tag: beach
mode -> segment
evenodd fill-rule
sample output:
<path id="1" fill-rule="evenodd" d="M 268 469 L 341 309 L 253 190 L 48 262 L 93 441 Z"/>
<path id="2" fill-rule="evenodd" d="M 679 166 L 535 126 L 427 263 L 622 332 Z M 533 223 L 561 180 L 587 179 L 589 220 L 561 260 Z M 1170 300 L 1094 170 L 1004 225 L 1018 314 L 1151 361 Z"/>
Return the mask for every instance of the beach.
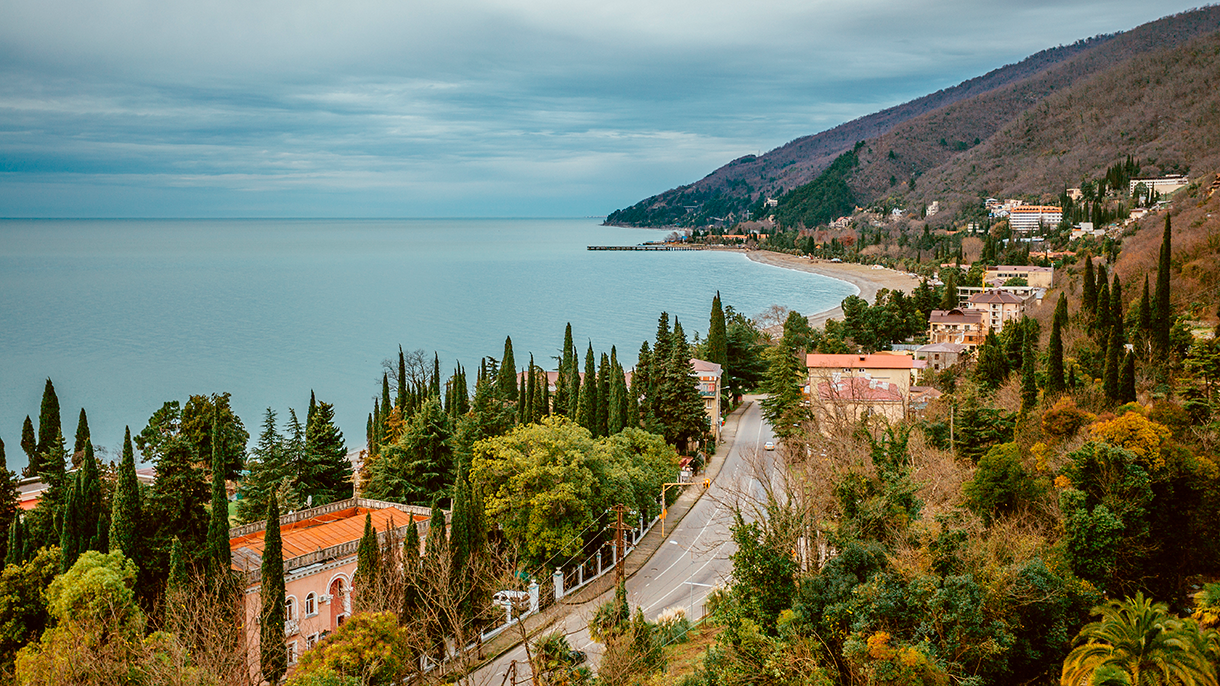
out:
<path id="1" fill-rule="evenodd" d="M 875 268 L 871 265 L 829 262 L 824 260 L 810 259 L 763 250 L 744 251 L 750 260 L 763 264 L 823 275 L 850 283 L 860 290 L 859 296 L 871 303 L 880 289 L 900 290 L 909 293 L 920 283 L 918 278 L 886 268 Z M 842 307 L 836 307 L 809 316 L 810 325 L 821 328 L 828 319 L 842 319 Z"/>

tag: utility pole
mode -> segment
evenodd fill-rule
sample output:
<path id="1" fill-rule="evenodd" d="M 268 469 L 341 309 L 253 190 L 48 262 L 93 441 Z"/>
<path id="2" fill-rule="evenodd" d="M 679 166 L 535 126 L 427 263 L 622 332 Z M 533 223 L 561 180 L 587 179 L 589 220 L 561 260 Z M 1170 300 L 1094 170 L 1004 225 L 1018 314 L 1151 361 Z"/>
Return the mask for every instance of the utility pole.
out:
<path id="1" fill-rule="evenodd" d="M 624 516 L 625 506 L 622 504 L 617 504 L 614 508 L 616 514 L 615 535 L 616 554 L 615 577 L 616 587 L 625 582 L 625 552 L 624 529 L 625 531 Z"/>

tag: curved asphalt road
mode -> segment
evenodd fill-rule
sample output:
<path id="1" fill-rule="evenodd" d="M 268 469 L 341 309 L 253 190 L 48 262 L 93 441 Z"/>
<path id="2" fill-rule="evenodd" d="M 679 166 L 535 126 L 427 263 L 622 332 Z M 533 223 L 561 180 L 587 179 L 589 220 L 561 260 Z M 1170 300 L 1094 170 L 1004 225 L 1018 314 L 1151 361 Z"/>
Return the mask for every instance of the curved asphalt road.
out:
<path id="1" fill-rule="evenodd" d="M 676 606 L 685 607 L 692 621 L 703 615 L 704 601 L 713 588 L 724 583 L 732 571 L 730 556 L 735 549 L 730 533 L 733 508 L 738 506 L 749 518 L 750 503 L 765 500 L 764 480 L 773 481 L 778 474 L 771 468 L 773 454 L 763 450 L 765 442 L 774 440 L 771 428 L 762 417 L 756 397 L 748 397 L 749 402 L 738 422 L 735 440 L 715 481 L 667 538 L 645 567 L 626 582 L 631 608 L 642 607 L 647 618 L 653 619 L 665 609 Z M 551 630 L 563 628 L 572 647 L 588 654 L 588 664 L 596 669 L 603 647 L 590 639 L 586 625 L 598 607 L 612 597 L 612 590 L 595 599 L 575 608 Z M 530 684 L 529 667 L 525 648 L 519 645 L 473 674 L 472 684 L 503 684 L 511 662 L 516 661 L 516 684 Z"/>

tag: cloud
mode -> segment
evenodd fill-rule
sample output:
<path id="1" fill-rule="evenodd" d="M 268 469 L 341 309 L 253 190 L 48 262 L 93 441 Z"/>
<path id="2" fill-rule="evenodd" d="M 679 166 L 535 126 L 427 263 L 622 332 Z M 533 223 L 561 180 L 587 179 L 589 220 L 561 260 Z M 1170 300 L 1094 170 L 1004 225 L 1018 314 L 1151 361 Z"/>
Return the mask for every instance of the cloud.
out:
<path id="1" fill-rule="evenodd" d="M 956 83 L 1046 47 L 1135 25 L 1176 9 L 1125 1 L 1011 5 L 997 2 L 770 2 L 471 0 L 447 2 L 224 0 L 209 3 L 139 0 L 5 0 L 0 47 L 0 216 L 280 213 L 443 215 L 602 213 L 707 173 L 724 162 Z"/>

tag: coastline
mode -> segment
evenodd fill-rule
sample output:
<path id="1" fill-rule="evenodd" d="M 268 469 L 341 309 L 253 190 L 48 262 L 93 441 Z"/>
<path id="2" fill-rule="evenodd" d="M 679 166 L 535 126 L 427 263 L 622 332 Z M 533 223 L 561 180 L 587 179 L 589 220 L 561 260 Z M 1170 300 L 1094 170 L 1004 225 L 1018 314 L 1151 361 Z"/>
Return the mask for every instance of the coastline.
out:
<path id="1" fill-rule="evenodd" d="M 859 290 L 859 296 L 872 304 L 879 289 L 901 290 L 909 294 L 919 283 L 918 278 L 886 268 L 875 269 L 871 266 L 853 263 L 839 263 L 807 259 L 786 254 L 760 250 L 740 250 L 750 260 L 763 264 L 822 275 L 849 283 Z M 811 326 L 823 327 L 829 319 L 842 319 L 842 308 L 836 307 L 807 316 Z"/>

